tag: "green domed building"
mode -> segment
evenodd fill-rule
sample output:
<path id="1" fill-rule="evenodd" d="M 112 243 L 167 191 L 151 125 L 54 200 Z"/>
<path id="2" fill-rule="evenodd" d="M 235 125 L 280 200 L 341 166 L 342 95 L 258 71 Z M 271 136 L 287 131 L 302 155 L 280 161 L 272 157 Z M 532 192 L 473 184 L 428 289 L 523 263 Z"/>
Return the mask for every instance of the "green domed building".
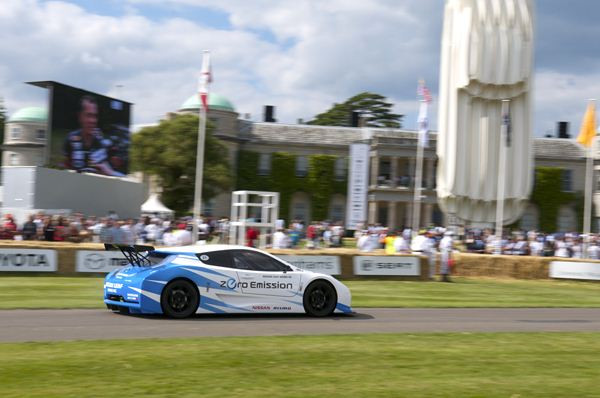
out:
<path id="1" fill-rule="evenodd" d="M 208 104 L 208 120 L 213 123 L 215 129 L 214 134 L 220 138 L 231 139 L 237 137 L 238 129 L 238 115 L 232 103 L 225 97 L 217 93 L 209 93 Z M 194 94 L 185 101 L 177 112 L 179 114 L 184 114 L 188 113 L 199 114 L 201 104 L 200 99 L 198 94 Z"/>
<path id="2" fill-rule="evenodd" d="M 7 119 L 5 127 L 5 135 L 3 149 L 3 157 L 2 166 L 42 166 L 44 163 L 46 141 L 47 137 L 46 131 L 47 125 L 47 109 L 39 107 L 26 107 L 18 110 Z"/>

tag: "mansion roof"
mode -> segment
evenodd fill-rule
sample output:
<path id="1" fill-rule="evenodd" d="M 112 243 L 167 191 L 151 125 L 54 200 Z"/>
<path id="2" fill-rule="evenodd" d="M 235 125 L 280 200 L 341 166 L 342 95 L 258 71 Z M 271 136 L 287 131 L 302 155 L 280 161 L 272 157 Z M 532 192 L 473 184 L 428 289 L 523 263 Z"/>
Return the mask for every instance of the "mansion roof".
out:
<path id="1" fill-rule="evenodd" d="M 261 143 L 333 146 L 345 147 L 356 141 L 364 140 L 368 131 L 377 144 L 407 145 L 415 146 L 418 133 L 413 130 L 374 128 L 367 129 L 344 127 L 305 125 L 295 124 L 261 123 L 241 121 L 240 138 L 255 143 Z M 563 159 L 583 159 L 586 151 L 573 139 L 543 138 L 534 138 L 533 149 L 536 158 Z M 433 148 L 435 144 L 437 132 L 430 132 L 430 140 Z"/>

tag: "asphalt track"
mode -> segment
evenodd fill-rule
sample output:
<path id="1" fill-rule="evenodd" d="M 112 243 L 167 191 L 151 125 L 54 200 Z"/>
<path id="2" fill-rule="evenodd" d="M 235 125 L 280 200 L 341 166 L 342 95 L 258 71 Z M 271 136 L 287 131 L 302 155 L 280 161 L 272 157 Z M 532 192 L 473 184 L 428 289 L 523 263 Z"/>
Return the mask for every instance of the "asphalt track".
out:
<path id="1" fill-rule="evenodd" d="M 111 339 L 237 336 L 306 335 L 323 334 L 431 332 L 522 332 L 555 331 L 600 331 L 600 308 L 541 308 L 499 309 L 480 308 L 442 309 L 406 309 L 358 308 L 355 314 L 322 318 L 313 318 L 301 315 L 200 315 L 184 320 L 174 320 L 159 316 L 133 316 L 116 314 L 105 310 L 0 310 L 0 342 L 53 341 Z"/>

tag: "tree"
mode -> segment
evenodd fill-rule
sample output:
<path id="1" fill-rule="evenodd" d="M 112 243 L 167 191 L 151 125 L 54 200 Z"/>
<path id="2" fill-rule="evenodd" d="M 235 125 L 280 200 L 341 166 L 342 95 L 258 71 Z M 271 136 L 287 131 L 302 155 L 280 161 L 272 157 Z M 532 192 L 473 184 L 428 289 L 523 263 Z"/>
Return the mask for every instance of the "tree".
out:
<path id="1" fill-rule="evenodd" d="M 146 127 L 133 135 L 131 149 L 132 171 L 140 171 L 157 177 L 163 190 L 161 197 L 165 204 L 179 214 L 183 214 L 189 211 L 193 205 L 196 163 L 196 157 L 199 117 L 194 115 L 178 115 L 172 119 L 161 121 L 158 126 Z M 230 188 L 231 178 L 227 147 L 212 135 L 213 126 L 209 122 L 205 142 L 202 197 L 204 201 L 213 198 L 219 193 Z"/>
<path id="2" fill-rule="evenodd" d="M 316 125 L 339 126 L 350 127 L 351 123 L 352 112 L 359 112 L 365 121 L 365 126 L 372 127 L 377 127 L 400 128 L 402 125 L 402 119 L 403 115 L 391 113 L 392 104 L 387 102 L 385 97 L 375 93 L 363 92 L 352 97 L 340 104 L 334 104 L 330 109 L 323 113 L 317 115 L 313 120 L 308 122 L 308 124 Z"/>
<path id="3" fill-rule="evenodd" d="M 0 145 L 3 145 L 4 141 L 5 122 L 6 120 L 6 110 L 4 106 L 4 102 L 2 97 L 0 97 Z M 2 163 L 3 152 L 1 148 L 0 149 L 0 166 Z"/>

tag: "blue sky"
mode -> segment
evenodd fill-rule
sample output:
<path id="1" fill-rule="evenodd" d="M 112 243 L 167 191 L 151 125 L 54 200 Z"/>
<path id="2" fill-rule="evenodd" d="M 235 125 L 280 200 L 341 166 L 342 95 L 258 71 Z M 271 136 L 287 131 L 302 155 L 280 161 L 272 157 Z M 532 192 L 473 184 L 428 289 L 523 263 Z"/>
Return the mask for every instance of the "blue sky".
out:
<path id="1" fill-rule="evenodd" d="M 0 92 L 10 113 L 23 106 L 45 104 L 44 91 L 22 83 L 34 80 L 56 80 L 109 95 L 118 95 L 134 104 L 134 123 L 152 123 L 180 106 L 185 99 L 195 92 L 202 50 L 210 48 L 213 58 L 214 90 L 230 99 L 240 114 L 249 113 L 258 121 L 264 104 L 277 105 L 276 116 L 280 122 L 295 123 L 298 118 L 307 120 L 330 106 L 362 91 L 373 91 L 386 96 L 395 104 L 395 111 L 406 115 L 404 124 L 408 129 L 416 126 L 417 104 L 415 94 L 418 78 L 425 78 L 434 95 L 431 126 L 435 129 L 435 97 L 438 91 L 439 57 L 444 2 L 440 0 L 331 0 L 327 1 L 219 0 L 3 0 L 0 10 L 0 28 L 3 62 L 0 66 Z M 595 21 L 600 13 L 600 2 L 588 0 L 537 0 L 534 97 L 534 133 L 538 136 L 553 132 L 558 119 L 571 122 L 571 134 L 577 134 L 587 98 L 600 96 L 600 29 Z"/>

